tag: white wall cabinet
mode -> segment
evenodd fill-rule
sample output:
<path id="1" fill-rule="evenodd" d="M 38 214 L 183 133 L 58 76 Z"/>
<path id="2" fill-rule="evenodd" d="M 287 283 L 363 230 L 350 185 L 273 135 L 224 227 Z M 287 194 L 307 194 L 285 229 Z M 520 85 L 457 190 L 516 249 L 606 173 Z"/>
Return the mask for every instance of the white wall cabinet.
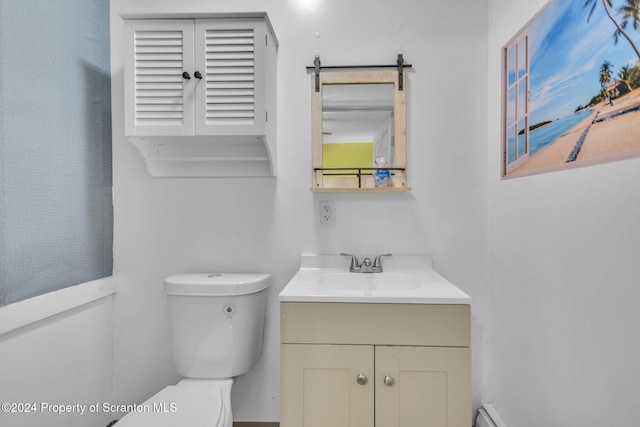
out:
<path id="1" fill-rule="evenodd" d="M 328 425 L 350 427 L 404 427 L 419 426 L 442 427 L 467 427 L 471 425 L 470 335 L 470 311 L 467 305 L 359 304 L 331 303 L 281 303 L 281 427 L 318 427 Z"/>
<path id="2" fill-rule="evenodd" d="M 261 17 L 230 17 L 191 19 L 130 19 L 125 22 L 125 113 L 125 133 L 140 150 L 145 158 L 150 174 L 158 176 L 208 176 L 207 173 L 220 173 L 224 176 L 238 172 L 250 175 L 275 175 L 276 75 L 277 40 L 265 15 Z"/>

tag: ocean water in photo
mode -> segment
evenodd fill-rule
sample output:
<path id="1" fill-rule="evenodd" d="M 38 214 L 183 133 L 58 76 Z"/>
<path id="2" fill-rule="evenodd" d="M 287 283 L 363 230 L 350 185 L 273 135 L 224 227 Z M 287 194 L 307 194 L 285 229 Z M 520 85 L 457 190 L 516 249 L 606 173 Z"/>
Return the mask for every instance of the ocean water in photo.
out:
<path id="1" fill-rule="evenodd" d="M 556 120 L 542 127 L 536 129 L 530 132 L 530 155 L 534 155 L 535 153 L 551 143 L 571 129 L 577 124 L 587 117 L 593 110 L 583 110 L 579 112 Z"/>

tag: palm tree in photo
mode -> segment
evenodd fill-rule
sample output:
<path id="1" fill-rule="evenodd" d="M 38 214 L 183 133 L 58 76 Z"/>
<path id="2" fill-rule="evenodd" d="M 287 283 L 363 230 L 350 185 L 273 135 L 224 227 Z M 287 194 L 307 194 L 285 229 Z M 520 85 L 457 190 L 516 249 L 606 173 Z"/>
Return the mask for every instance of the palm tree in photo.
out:
<path id="1" fill-rule="evenodd" d="M 602 86 L 606 86 L 610 83 L 612 75 L 612 69 L 613 65 L 610 61 L 606 60 L 601 64 L 600 73 L 600 82 Z"/>
<path id="2" fill-rule="evenodd" d="M 627 27 L 630 22 L 633 28 L 637 32 L 640 27 L 640 0 L 625 0 L 624 4 L 618 7 L 617 12 L 622 19 L 620 26 L 624 31 Z M 618 29 L 614 34 L 614 40 L 617 44 L 618 37 L 622 34 Z"/>
<path id="3" fill-rule="evenodd" d="M 612 1 L 610 0 L 585 0 L 584 7 L 591 7 L 587 20 L 589 22 L 598 4 L 598 3 L 602 3 L 603 6 L 607 15 L 616 28 L 616 30 L 614 33 L 614 39 L 617 43 L 618 38 L 621 34 L 629 43 L 634 50 L 640 60 L 640 51 L 628 34 L 626 33 L 624 29 L 614 18 L 611 13 L 611 9 L 613 8 Z M 638 2 L 638 0 L 625 0 L 626 3 L 632 5 Z M 628 19 L 623 22 L 627 22 Z M 634 25 L 635 27 L 635 20 Z"/>
<path id="4" fill-rule="evenodd" d="M 599 76 L 599 80 L 605 96 L 609 99 L 609 103 L 611 103 L 611 98 L 609 93 L 606 89 L 611 81 L 612 73 L 612 68 L 613 66 L 609 60 L 605 60 L 601 65 Z"/>
<path id="5" fill-rule="evenodd" d="M 626 85 L 630 93 L 632 89 L 630 82 L 632 75 L 632 68 L 627 65 L 623 66 L 620 70 L 618 76 Z"/>
<path id="6" fill-rule="evenodd" d="M 633 66 L 630 68 L 629 77 L 629 81 L 632 88 L 636 88 L 640 87 L 640 61 L 638 61 L 638 65 Z"/>
<path id="7" fill-rule="evenodd" d="M 623 18 L 621 26 L 624 30 L 630 20 L 632 24 L 634 29 L 634 30 L 638 31 L 640 28 L 640 0 L 625 0 L 625 3 L 617 9 L 618 14 Z"/>

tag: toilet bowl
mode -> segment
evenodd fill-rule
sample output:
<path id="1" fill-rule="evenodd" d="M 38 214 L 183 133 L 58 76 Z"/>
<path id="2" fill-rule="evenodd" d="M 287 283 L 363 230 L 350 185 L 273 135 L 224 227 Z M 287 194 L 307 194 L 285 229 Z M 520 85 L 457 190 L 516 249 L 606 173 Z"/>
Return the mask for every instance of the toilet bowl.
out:
<path id="1" fill-rule="evenodd" d="M 168 300 L 174 360 L 177 372 L 185 378 L 177 384 L 166 387 L 140 405 L 132 405 L 132 411 L 116 423 L 118 427 L 161 427 L 165 426 L 214 427 L 232 427 L 233 419 L 230 397 L 234 378 L 249 371 L 261 357 L 267 290 L 271 279 L 269 274 L 183 274 L 169 276 L 165 281 L 165 290 Z"/>
<path id="2" fill-rule="evenodd" d="M 178 426 L 201 427 L 223 427 L 232 426 L 233 421 L 230 400 L 230 394 L 233 383 L 233 379 L 217 380 L 204 380 L 184 379 L 176 385 L 166 387 L 143 403 L 135 406 L 132 411 L 116 423 L 117 427 L 174 427 Z"/>

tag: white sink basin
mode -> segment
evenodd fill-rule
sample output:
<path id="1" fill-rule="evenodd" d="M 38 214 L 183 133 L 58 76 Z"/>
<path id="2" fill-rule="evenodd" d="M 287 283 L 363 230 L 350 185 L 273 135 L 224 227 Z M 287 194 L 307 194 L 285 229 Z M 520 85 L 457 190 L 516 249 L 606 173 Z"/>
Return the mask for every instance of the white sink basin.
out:
<path id="1" fill-rule="evenodd" d="M 319 276 L 318 281 L 319 286 L 329 289 L 344 291 L 373 291 L 390 292 L 412 290 L 420 287 L 420 278 L 414 275 L 400 273 L 386 272 L 381 273 L 333 273 L 323 274 Z"/>
<path id="2" fill-rule="evenodd" d="M 349 273 L 349 259 L 338 255 L 302 255 L 300 269 L 279 295 L 280 301 L 297 302 L 347 302 L 370 303 L 408 303 L 431 304 L 470 304 L 471 297 L 434 271 L 429 256 L 409 255 L 395 256 L 383 260 L 383 273 Z"/>

